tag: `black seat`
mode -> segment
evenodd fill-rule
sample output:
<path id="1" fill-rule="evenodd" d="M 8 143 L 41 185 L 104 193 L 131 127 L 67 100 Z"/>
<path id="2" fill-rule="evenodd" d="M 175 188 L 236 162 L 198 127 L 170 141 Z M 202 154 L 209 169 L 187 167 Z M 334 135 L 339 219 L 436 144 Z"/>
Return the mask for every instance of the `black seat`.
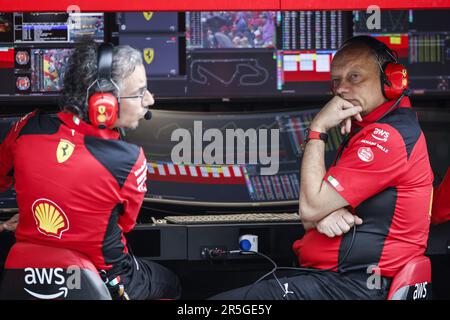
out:
<path id="1" fill-rule="evenodd" d="M 93 300 L 111 300 L 110 294 L 92 262 L 81 253 L 67 249 L 46 246 L 25 242 L 18 242 L 11 248 L 6 261 L 4 273 L 0 285 L 0 299 L 20 300 L 41 299 Z"/>

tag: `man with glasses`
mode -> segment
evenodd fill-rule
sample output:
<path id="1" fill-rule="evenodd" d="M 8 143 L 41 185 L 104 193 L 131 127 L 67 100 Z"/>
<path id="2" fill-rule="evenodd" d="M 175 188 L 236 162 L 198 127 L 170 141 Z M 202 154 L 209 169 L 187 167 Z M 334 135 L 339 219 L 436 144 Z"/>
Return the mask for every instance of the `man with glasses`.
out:
<path id="1" fill-rule="evenodd" d="M 126 299 L 175 299 L 180 297 L 180 286 L 178 278 L 169 270 L 147 259 L 135 257 L 129 252 L 124 234 L 133 229 L 146 191 L 147 165 L 142 148 L 120 140 L 118 129 L 135 129 L 148 111 L 148 107 L 154 104 L 153 97 L 147 89 L 147 79 L 141 53 L 137 50 L 128 46 L 118 46 L 113 49 L 112 56 L 110 83 L 105 86 L 88 89 L 96 80 L 99 72 L 97 66 L 97 44 L 83 44 L 75 50 L 68 63 L 65 78 L 61 112 L 55 118 L 36 111 L 27 115 L 14 125 L 0 147 L 0 190 L 7 189 L 14 181 L 20 218 L 16 231 L 16 240 L 73 250 L 83 253 L 92 261 L 110 290 L 113 298 Z M 112 93 L 120 103 L 117 120 L 109 127 L 101 128 L 90 123 L 88 97 L 99 91 Z"/>
<path id="2" fill-rule="evenodd" d="M 145 109 L 149 104 L 148 100 L 150 100 L 152 106 L 154 102 L 153 96 L 148 90 L 146 84 L 138 89 L 133 91 L 130 96 L 119 96 L 118 98 L 121 102 L 121 106 L 125 104 L 125 108 L 132 103 L 139 103 Z M 135 115 L 132 113 L 135 108 L 130 110 L 126 110 L 123 116 L 116 121 L 116 127 L 127 127 L 133 129 L 137 128 L 138 123 L 135 119 Z M 130 121 L 133 123 L 128 124 L 128 121 Z M 127 100 L 131 100 L 129 104 Z M 146 117 L 146 113 L 144 113 L 144 117 Z M 145 75 L 145 68 L 144 73 Z"/>

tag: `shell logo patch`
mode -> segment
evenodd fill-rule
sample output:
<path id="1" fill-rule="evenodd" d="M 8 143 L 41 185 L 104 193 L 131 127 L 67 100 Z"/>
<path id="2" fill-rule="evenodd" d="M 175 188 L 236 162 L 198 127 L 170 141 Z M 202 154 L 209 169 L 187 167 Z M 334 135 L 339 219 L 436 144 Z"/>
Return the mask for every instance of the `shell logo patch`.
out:
<path id="1" fill-rule="evenodd" d="M 66 161 L 70 158 L 73 153 L 75 146 L 73 143 L 65 139 L 60 139 L 57 149 L 56 154 L 58 163 L 62 163 Z"/>
<path id="2" fill-rule="evenodd" d="M 61 238 L 63 232 L 69 230 L 69 221 L 66 215 L 60 207 L 56 204 L 50 200 L 44 198 L 40 198 L 33 203 L 32 207 L 32 211 L 36 224 L 38 231 L 47 236 L 55 237 L 59 239 Z"/>

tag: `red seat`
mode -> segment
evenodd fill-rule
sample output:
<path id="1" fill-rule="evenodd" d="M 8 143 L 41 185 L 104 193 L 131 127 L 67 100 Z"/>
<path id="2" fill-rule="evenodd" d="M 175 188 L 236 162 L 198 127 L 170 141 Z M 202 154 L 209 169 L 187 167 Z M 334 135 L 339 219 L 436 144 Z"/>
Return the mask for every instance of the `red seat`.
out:
<path id="1" fill-rule="evenodd" d="M 22 300 L 37 299 L 100 300 L 110 300 L 111 298 L 109 291 L 99 275 L 95 267 L 89 259 L 81 253 L 67 249 L 47 246 L 26 242 L 17 242 L 11 249 L 8 255 L 5 265 L 5 269 L 0 289 L 0 299 L 18 299 Z"/>
<path id="2" fill-rule="evenodd" d="M 425 256 L 420 256 L 412 259 L 397 273 L 393 279 L 388 296 L 388 300 L 430 300 L 432 295 L 431 288 L 431 264 L 429 258 Z"/>

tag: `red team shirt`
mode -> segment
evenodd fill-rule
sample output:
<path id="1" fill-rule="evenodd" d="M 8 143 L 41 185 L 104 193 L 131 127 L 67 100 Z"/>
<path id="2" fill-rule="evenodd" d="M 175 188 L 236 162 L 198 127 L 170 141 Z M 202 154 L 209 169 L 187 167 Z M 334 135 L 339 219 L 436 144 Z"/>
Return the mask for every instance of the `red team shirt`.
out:
<path id="1" fill-rule="evenodd" d="M 435 224 L 443 223 L 450 220 L 450 168 L 449 168 L 443 180 L 439 186 L 434 190 L 433 203 L 431 221 L 434 225 Z"/>
<path id="2" fill-rule="evenodd" d="M 76 250 L 88 256 L 98 269 L 107 270 L 124 258 L 128 251 L 124 234 L 133 228 L 146 190 L 146 161 L 142 148 L 120 140 L 117 132 L 109 129 L 101 130 L 89 125 L 70 113 L 59 113 L 56 118 L 34 112 L 25 117 L 13 126 L 1 146 L 0 153 L 0 191 L 8 188 L 14 181 L 20 215 L 20 220 L 16 232 L 16 241 L 24 241 Z"/>
<path id="3" fill-rule="evenodd" d="M 417 256 L 423 255 L 426 248 L 430 221 L 430 210 L 433 176 L 429 161 L 426 142 L 408 98 L 403 98 L 397 108 L 383 116 L 395 102 L 391 101 L 385 103 L 364 117 L 362 122 L 353 122 L 360 127 L 353 132 L 347 146 L 343 147 L 341 155 L 329 169 L 324 178 L 350 205 L 350 210 L 363 220 L 363 224 L 356 227 L 356 234 L 354 243 L 347 258 L 342 260 L 350 245 L 353 231 L 337 237 L 330 238 L 313 229 L 308 230 L 302 239 L 296 241 L 293 246 L 301 265 L 322 269 L 332 268 L 342 262 L 337 271 L 367 270 L 371 266 L 377 266 L 383 276 L 392 277 L 408 261 Z"/>

